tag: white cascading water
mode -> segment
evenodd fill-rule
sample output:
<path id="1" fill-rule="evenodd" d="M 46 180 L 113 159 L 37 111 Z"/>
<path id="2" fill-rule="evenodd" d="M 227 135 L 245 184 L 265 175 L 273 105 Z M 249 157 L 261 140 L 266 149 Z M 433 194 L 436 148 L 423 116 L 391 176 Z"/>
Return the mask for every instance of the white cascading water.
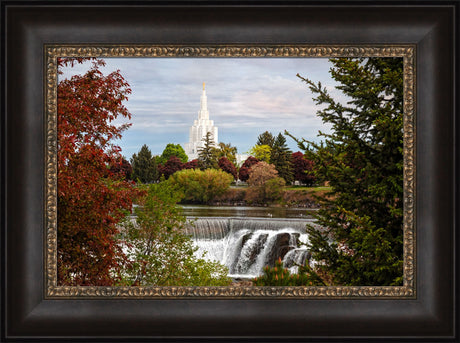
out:
<path id="1" fill-rule="evenodd" d="M 229 268 L 229 277 L 246 279 L 255 277 L 262 274 L 265 265 L 274 263 L 278 256 L 283 256 L 283 265 L 292 272 L 297 272 L 297 265 L 303 265 L 308 259 L 308 252 L 304 244 L 308 242 L 308 236 L 305 232 L 306 224 L 314 224 L 313 220 L 251 218 L 217 218 L 208 217 L 192 219 L 193 224 L 189 228 L 187 233 L 191 235 L 198 248 L 196 254 L 199 258 L 205 253 L 205 259 L 218 261 Z"/>

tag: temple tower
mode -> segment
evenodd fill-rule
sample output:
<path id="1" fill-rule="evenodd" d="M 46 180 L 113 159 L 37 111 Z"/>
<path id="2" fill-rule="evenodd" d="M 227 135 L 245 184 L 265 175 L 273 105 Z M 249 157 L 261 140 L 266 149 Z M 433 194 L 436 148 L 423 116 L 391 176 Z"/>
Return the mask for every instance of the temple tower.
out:
<path id="1" fill-rule="evenodd" d="M 209 120 L 209 112 L 207 106 L 207 99 L 205 87 L 205 83 L 203 81 L 203 87 L 202 94 L 200 100 L 200 109 L 198 112 L 198 119 L 194 120 L 193 126 L 190 127 L 189 134 L 189 142 L 185 144 L 184 150 L 189 158 L 189 161 L 198 158 L 198 149 L 204 146 L 203 141 L 202 141 L 208 132 L 212 133 L 212 138 L 215 144 L 219 143 L 218 142 L 218 128 L 214 124 L 213 120 Z"/>

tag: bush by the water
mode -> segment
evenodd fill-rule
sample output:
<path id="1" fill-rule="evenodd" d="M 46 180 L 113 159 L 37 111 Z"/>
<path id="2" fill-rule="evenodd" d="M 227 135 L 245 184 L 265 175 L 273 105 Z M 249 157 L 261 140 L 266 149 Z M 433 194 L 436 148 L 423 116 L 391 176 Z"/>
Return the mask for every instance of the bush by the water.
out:
<path id="1" fill-rule="evenodd" d="M 253 285 L 258 286 L 309 286 L 317 284 L 322 280 L 314 273 L 313 273 L 308 265 L 303 266 L 299 266 L 299 270 L 297 274 L 293 274 L 286 268 L 284 267 L 280 257 L 275 263 L 275 266 L 273 267 L 268 266 L 264 267 L 264 273 L 260 276 L 253 279 Z"/>
<path id="2" fill-rule="evenodd" d="M 182 170 L 173 174 L 168 181 L 172 184 L 170 185 L 178 186 L 184 194 L 183 200 L 188 202 L 207 203 L 213 200 L 218 196 L 224 194 L 229 188 L 233 180 L 233 176 L 228 173 L 221 170 L 211 169 L 202 170 L 196 169 L 192 169 L 188 170 Z"/>

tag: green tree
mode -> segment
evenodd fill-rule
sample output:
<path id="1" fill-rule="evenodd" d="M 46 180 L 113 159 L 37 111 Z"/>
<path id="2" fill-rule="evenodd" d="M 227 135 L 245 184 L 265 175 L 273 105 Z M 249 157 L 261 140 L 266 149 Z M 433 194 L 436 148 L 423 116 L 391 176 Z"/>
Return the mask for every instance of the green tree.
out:
<path id="1" fill-rule="evenodd" d="M 198 160 L 200 169 L 210 169 L 208 168 L 217 169 L 218 167 L 218 150 L 215 146 L 213 139 L 212 132 L 207 132 L 205 137 L 203 138 L 204 146 L 198 149 Z"/>
<path id="2" fill-rule="evenodd" d="M 218 158 L 225 157 L 232 163 L 236 166 L 236 160 L 237 148 L 232 146 L 231 143 L 225 144 L 227 143 L 220 142 L 218 147 L 217 156 Z"/>
<path id="3" fill-rule="evenodd" d="M 270 163 L 270 155 L 271 157 L 272 148 L 268 145 L 254 145 L 248 152 L 249 154 L 259 160 L 259 161 L 263 161 L 267 163 Z"/>
<path id="4" fill-rule="evenodd" d="M 132 180 L 139 180 L 143 183 L 150 183 L 158 180 L 159 175 L 158 166 L 156 159 L 153 155 L 145 143 L 141 148 L 138 154 L 133 154 L 131 159 L 132 171 Z"/>
<path id="5" fill-rule="evenodd" d="M 256 145 L 268 145 L 272 149 L 275 142 L 275 138 L 272 134 L 271 132 L 266 131 L 264 132 L 258 136 L 258 139 Z"/>
<path id="6" fill-rule="evenodd" d="M 174 173 L 168 180 L 171 184 L 180 188 L 184 194 L 184 200 L 193 202 L 206 203 L 210 202 L 216 197 L 225 193 L 234 179 L 232 175 L 222 170 L 208 169 L 204 170 L 194 169 L 186 169 Z"/>
<path id="7" fill-rule="evenodd" d="M 129 260 L 122 273 L 121 285 L 150 286 L 225 286 L 232 282 L 227 276 L 227 268 L 215 262 L 209 262 L 201 258 L 195 257 L 196 248 L 191 238 L 186 233 L 186 219 L 181 214 L 181 210 L 175 205 L 183 195 L 167 181 L 159 184 L 152 184 L 148 186 L 148 195 L 141 200 L 140 205 L 135 211 L 136 217 L 135 224 L 130 220 L 125 221 L 122 239 L 127 240 L 127 253 Z"/>
<path id="8" fill-rule="evenodd" d="M 329 181 L 333 192 L 321 198 L 322 206 L 317 216 L 318 222 L 325 230 L 320 231 L 311 227 L 309 229 L 312 258 L 325 263 L 316 271 L 331 278 L 333 283 L 343 285 L 401 285 L 403 272 L 403 76 L 403 60 L 399 58 L 362 58 L 356 59 L 339 58 L 331 60 L 333 66 L 331 70 L 332 77 L 339 83 L 338 87 L 349 100 L 343 104 L 334 99 L 323 86 L 298 75 L 309 87 L 317 104 L 323 107 L 317 112 L 324 122 L 332 124 L 331 134 L 320 133 L 325 139 L 321 145 L 303 140 L 299 142 L 309 159 L 314 162 L 316 177 L 323 181 Z"/>
<path id="9" fill-rule="evenodd" d="M 272 150 L 271 149 L 270 163 L 274 165 L 280 176 L 288 183 L 292 183 L 294 180 L 294 173 L 292 161 L 292 151 L 288 147 L 286 143 L 286 139 L 283 134 L 279 133 L 274 142 Z"/>
<path id="10" fill-rule="evenodd" d="M 175 156 L 179 158 L 180 159 L 182 163 L 186 163 L 188 161 L 188 157 L 180 144 L 176 144 L 168 143 L 159 158 L 157 162 L 160 164 L 164 164 L 169 160 L 171 156 Z"/>

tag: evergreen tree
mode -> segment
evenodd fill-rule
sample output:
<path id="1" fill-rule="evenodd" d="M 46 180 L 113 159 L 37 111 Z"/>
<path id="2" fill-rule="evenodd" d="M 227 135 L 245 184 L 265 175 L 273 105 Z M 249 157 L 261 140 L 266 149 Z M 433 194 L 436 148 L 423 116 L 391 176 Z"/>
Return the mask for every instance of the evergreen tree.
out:
<path id="1" fill-rule="evenodd" d="M 157 162 L 155 157 L 153 157 L 151 152 L 149 148 L 144 144 L 141 148 L 138 154 L 133 154 L 131 159 L 132 171 L 132 180 L 139 180 L 143 183 L 149 183 L 153 182 L 157 180 L 159 175 Z"/>
<path id="2" fill-rule="evenodd" d="M 218 150 L 215 146 L 211 132 L 207 132 L 205 137 L 203 139 L 204 147 L 198 149 L 198 153 L 199 153 L 198 157 L 199 165 L 202 170 L 211 168 L 214 169 L 218 169 Z"/>
<path id="3" fill-rule="evenodd" d="M 276 169 L 278 172 L 279 176 L 283 178 L 287 183 L 292 183 L 294 178 L 293 174 L 292 155 L 292 151 L 288 147 L 286 143 L 286 138 L 280 132 L 274 142 L 273 147 L 271 151 L 270 162 L 271 164 L 275 165 Z"/>
<path id="4" fill-rule="evenodd" d="M 266 145 L 270 147 L 272 149 L 275 142 L 275 138 L 272 134 L 271 132 L 265 131 L 265 132 L 259 135 L 258 138 L 256 145 Z"/>
<path id="5" fill-rule="evenodd" d="M 325 262 L 319 268 L 318 275 L 331 279 L 334 284 L 345 285 L 401 285 L 403 272 L 403 76 L 403 58 L 362 58 L 356 59 L 338 58 L 332 60 L 331 76 L 340 84 L 337 88 L 350 100 L 344 105 L 333 98 L 324 87 L 298 75 L 307 84 L 315 96 L 314 100 L 324 108 L 317 113 L 325 123 L 332 123 L 332 132 L 328 134 L 320 133 L 325 139 L 322 144 L 303 141 L 298 145 L 304 149 L 307 157 L 314 162 L 316 177 L 321 181 L 329 181 L 332 192 L 321 199 L 323 205 L 317 216 L 318 222 L 324 229 L 320 230 L 309 228 L 312 259 Z"/>

